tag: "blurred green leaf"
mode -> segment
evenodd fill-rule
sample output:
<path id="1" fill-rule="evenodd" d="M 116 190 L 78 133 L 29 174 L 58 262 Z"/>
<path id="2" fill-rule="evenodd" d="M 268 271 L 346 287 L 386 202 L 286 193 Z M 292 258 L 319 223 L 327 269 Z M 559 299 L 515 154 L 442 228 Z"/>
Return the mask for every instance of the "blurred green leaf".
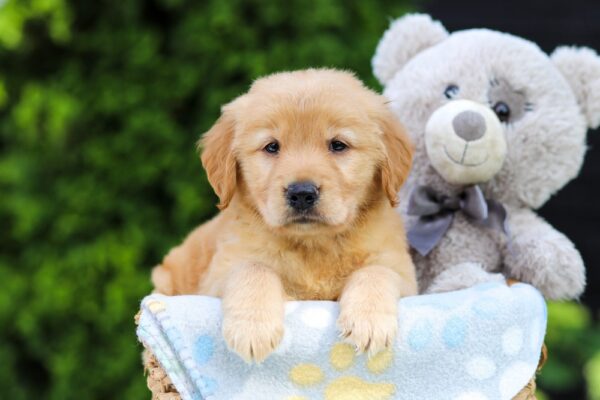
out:
<path id="1" fill-rule="evenodd" d="M 0 5 L 0 43 L 10 49 L 14 49 L 21 44 L 23 37 L 24 25 L 33 20 L 43 20 L 47 23 L 48 31 L 51 37 L 58 42 L 66 42 L 70 37 L 71 12 L 64 0 L 4 0 Z"/>
<path id="2" fill-rule="evenodd" d="M 537 389 L 535 394 L 537 398 L 537 400 L 549 400 L 548 396 L 541 390 L 539 389 Z"/>
<path id="3" fill-rule="evenodd" d="M 591 359 L 587 362 L 584 370 L 585 376 L 588 386 L 588 394 L 590 400 L 600 400 L 600 351 L 597 351 Z"/>
<path id="4" fill-rule="evenodd" d="M 555 302 L 548 304 L 548 321 L 547 332 L 545 341 L 549 352 L 549 358 L 540 375 L 538 382 L 542 388 L 555 393 L 567 393 L 585 384 L 592 385 L 589 377 L 584 378 L 583 369 L 587 362 L 589 368 L 591 355 L 600 350 L 600 330 L 593 320 L 588 309 L 584 305 L 573 302 Z M 592 387 L 588 385 L 588 389 L 591 393 Z"/>

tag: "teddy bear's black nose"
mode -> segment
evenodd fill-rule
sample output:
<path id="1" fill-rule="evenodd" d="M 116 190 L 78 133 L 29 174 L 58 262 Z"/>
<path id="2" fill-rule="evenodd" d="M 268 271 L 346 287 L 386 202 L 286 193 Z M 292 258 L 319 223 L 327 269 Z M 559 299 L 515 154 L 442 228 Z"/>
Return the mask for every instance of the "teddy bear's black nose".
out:
<path id="1" fill-rule="evenodd" d="M 473 141 L 482 138 L 486 131 L 486 122 L 482 115 L 477 112 L 466 110 L 468 111 L 463 111 L 454 117 L 452 123 L 455 133 L 460 137 L 467 141 Z"/>
<path id="2" fill-rule="evenodd" d="M 310 182 L 295 182 L 288 185 L 286 193 L 287 201 L 290 207 L 297 211 L 306 211 L 313 207 L 316 203 L 319 196 L 318 189 L 314 183 Z"/>

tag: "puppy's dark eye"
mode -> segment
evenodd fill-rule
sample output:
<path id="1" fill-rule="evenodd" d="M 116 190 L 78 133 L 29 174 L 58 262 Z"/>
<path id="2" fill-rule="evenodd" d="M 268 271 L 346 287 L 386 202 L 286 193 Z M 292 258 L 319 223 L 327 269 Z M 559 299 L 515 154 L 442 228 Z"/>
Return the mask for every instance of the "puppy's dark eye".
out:
<path id="1" fill-rule="evenodd" d="M 347 149 L 348 147 L 346 144 L 338 140 L 332 140 L 329 145 L 329 147 L 330 151 L 335 152 L 341 152 Z"/>
<path id="2" fill-rule="evenodd" d="M 458 86 L 453 84 L 451 84 L 445 89 L 444 94 L 447 99 L 452 99 L 456 96 L 457 96 L 460 90 Z"/>
<path id="3" fill-rule="evenodd" d="M 280 148 L 279 143 L 276 141 L 275 141 L 268 144 L 264 147 L 264 151 L 271 154 L 276 154 L 279 152 Z"/>
<path id="4" fill-rule="evenodd" d="M 495 104 L 494 104 L 492 108 L 493 110 L 496 114 L 501 122 L 506 122 L 509 120 L 511 112 L 510 107 L 504 102 L 500 101 Z"/>

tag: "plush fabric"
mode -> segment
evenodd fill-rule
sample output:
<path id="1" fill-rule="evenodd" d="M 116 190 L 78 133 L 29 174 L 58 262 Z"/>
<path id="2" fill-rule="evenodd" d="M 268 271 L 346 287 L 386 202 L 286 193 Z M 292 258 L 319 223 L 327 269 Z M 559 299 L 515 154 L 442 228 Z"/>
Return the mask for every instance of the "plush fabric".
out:
<path id="1" fill-rule="evenodd" d="M 402 298 L 399 303 L 399 332 L 393 348 L 368 359 L 365 354 L 357 356 L 350 345 L 340 342 L 335 325 L 339 305 L 334 302 L 288 302 L 286 306 L 285 335 L 280 347 L 261 364 L 247 364 L 227 349 L 221 334 L 221 308 L 219 299 L 200 296 L 167 296 L 154 294 L 144 299 L 137 333 L 140 340 L 157 358 L 172 380 L 183 399 L 276 400 L 323 399 L 327 400 L 442 399 L 511 399 L 535 373 L 545 332 L 546 310 L 544 300 L 537 290 L 526 284 L 507 285 L 488 282 L 469 289 L 450 293 Z"/>
<path id="2" fill-rule="evenodd" d="M 510 236 L 475 224 L 462 213 L 457 213 L 448 231 L 436 247 L 425 256 L 414 253 L 421 292 L 447 291 L 465 287 L 474 281 L 479 282 L 487 274 L 491 280 L 498 279 L 497 273 L 533 284 L 549 299 L 578 298 L 585 286 L 585 273 L 582 258 L 569 239 L 540 218 L 535 211 L 579 173 L 586 149 L 586 131 L 600 124 L 600 59 L 593 49 L 562 47 L 549 56 L 530 41 L 508 34 L 485 29 L 473 29 L 449 33 L 439 23 L 424 15 L 408 15 L 393 22 L 381 40 L 373 60 L 374 72 L 384 86 L 384 95 L 390 100 L 390 106 L 411 135 L 416 149 L 411 175 L 401 193 L 400 212 L 406 216 L 406 224 L 409 229 L 418 217 L 406 215 L 408 199 L 415 188 L 423 185 L 450 196 L 463 192 L 465 185 L 478 184 L 487 199 L 501 203 L 507 211 Z M 467 276 L 479 267 L 474 280 Z M 483 118 L 474 118 L 472 113 L 478 113 Z M 490 146 L 491 138 L 499 139 Z"/>

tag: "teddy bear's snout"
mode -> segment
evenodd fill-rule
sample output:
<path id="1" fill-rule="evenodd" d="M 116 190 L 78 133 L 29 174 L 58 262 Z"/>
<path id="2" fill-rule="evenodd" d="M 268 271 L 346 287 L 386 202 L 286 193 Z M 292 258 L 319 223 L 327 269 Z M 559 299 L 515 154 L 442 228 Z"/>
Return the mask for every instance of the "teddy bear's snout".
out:
<path id="1" fill-rule="evenodd" d="M 491 179 L 502 167 L 506 154 L 506 144 L 504 128 L 495 113 L 486 105 L 469 100 L 461 99 L 451 101 L 438 108 L 430 117 L 425 129 L 425 141 L 427 153 L 433 167 L 446 181 L 455 184 L 465 185 L 485 182 Z"/>
<path id="2" fill-rule="evenodd" d="M 463 111 L 454 117 L 452 123 L 455 133 L 466 141 L 473 141 L 482 138 L 486 131 L 486 123 L 484 118 L 478 113 L 474 111 L 466 110 L 468 111 Z"/>

